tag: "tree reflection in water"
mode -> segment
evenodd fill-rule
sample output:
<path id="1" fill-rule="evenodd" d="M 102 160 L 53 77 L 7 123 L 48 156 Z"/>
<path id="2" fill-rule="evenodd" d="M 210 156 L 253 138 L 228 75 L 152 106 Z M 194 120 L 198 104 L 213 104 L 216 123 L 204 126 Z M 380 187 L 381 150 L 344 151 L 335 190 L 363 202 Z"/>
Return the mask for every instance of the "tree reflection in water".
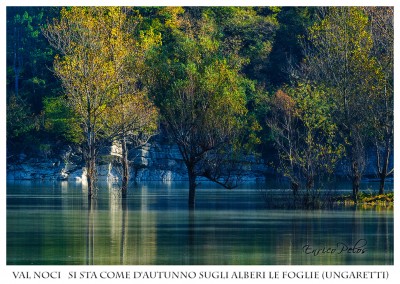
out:
<path id="1" fill-rule="evenodd" d="M 94 212 L 96 209 L 96 200 L 93 200 L 89 198 L 88 200 L 87 215 L 87 220 L 86 241 L 86 265 L 93 265 L 94 263 L 94 236 L 95 238 L 94 232 L 94 228 L 95 224 L 94 219 Z"/>
<path id="2" fill-rule="evenodd" d="M 220 191 L 206 188 L 198 192 L 198 203 L 195 210 L 187 210 L 187 188 L 174 186 L 169 189 L 162 185 L 155 186 L 147 184 L 129 188 L 127 196 L 123 198 L 117 188 L 101 188 L 96 199 L 88 200 L 82 184 L 62 183 L 59 188 L 52 183 L 47 189 L 44 184 L 13 185 L 13 192 L 7 187 L 7 264 L 14 265 L 40 264 L 53 265 L 172 265 L 226 265 L 242 264 L 265 265 L 366 264 L 393 264 L 393 208 L 340 208 L 333 210 L 268 210 L 254 205 L 259 199 L 258 191 Z M 307 244 L 317 248 L 336 246 L 339 241 L 351 246 L 360 239 L 366 239 L 368 252 L 361 255 L 350 254 L 315 256 L 307 255 L 302 252 L 302 247 Z"/>

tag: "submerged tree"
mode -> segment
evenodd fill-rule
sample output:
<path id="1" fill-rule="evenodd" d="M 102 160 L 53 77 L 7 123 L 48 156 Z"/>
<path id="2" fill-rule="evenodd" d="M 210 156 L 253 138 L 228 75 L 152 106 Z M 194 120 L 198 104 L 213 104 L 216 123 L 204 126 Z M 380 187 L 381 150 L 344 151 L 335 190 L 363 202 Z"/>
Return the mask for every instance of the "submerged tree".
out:
<path id="1" fill-rule="evenodd" d="M 155 44 L 159 41 L 159 36 L 154 35 L 152 31 L 144 32 L 138 32 L 138 25 L 141 17 L 132 8 L 111 7 L 106 10 L 108 10 L 108 17 L 103 17 L 101 20 L 109 37 L 104 43 L 107 47 L 108 53 L 108 57 L 111 63 L 112 73 L 110 84 L 112 84 L 112 97 L 114 98 L 106 108 L 104 119 L 105 131 L 108 138 L 118 141 L 122 148 L 122 155 L 121 159 L 122 169 L 122 192 L 125 197 L 128 186 L 129 176 L 128 144 L 132 144 L 133 147 L 138 147 L 144 145 L 155 132 L 157 129 L 157 119 L 158 113 L 155 106 L 149 99 L 147 94 L 147 90 L 143 84 L 143 73 L 145 69 L 145 65 L 146 52 Z"/>
<path id="2" fill-rule="evenodd" d="M 368 18 L 359 7 L 330 7 L 320 9 L 321 18 L 309 30 L 308 40 L 311 44 L 310 48 L 305 49 L 306 57 L 299 75 L 302 80 L 309 80 L 327 86 L 328 90 L 327 95 L 334 103 L 335 108 L 332 110 L 344 145 L 346 145 L 346 154 L 350 161 L 350 175 L 352 180 L 353 196 L 356 201 L 365 164 L 365 151 L 367 130 L 368 98 L 376 81 L 376 61 L 371 55 L 373 44 L 372 37 L 368 30 Z"/>
<path id="3" fill-rule="evenodd" d="M 43 31 L 50 43 L 60 54 L 56 56 L 54 63 L 54 72 L 61 81 L 67 97 L 68 106 L 75 112 L 84 137 L 83 149 L 87 175 L 88 189 L 88 198 L 92 196 L 95 185 L 96 173 L 96 162 L 99 140 L 102 136 L 105 107 L 114 99 L 110 96 L 113 85 L 109 83 L 113 77 L 113 68 L 108 56 L 107 45 L 104 44 L 107 39 L 107 35 L 104 30 L 104 26 L 99 24 L 98 18 L 105 16 L 103 8 L 89 7 L 62 8 L 60 15 L 60 20 L 56 19 Z"/>
<path id="4" fill-rule="evenodd" d="M 316 177 L 332 174 L 338 160 L 342 155 L 344 146 L 337 142 L 337 125 L 334 123 L 331 112 L 333 107 L 332 101 L 327 100 L 326 92 L 322 89 L 309 84 L 300 84 L 296 87 L 292 88 L 287 88 L 286 92 L 278 90 L 271 100 L 271 110 L 266 124 L 271 128 L 275 144 L 279 152 L 279 168 L 285 176 L 289 178 L 291 182 L 291 186 L 295 195 L 298 189 L 302 186 L 306 187 L 307 192 L 314 188 Z"/>
<path id="5" fill-rule="evenodd" d="M 270 102 L 271 110 L 267 118 L 266 122 L 272 131 L 273 139 L 275 146 L 278 150 L 279 154 L 279 167 L 283 174 L 290 179 L 292 189 L 295 196 L 300 186 L 300 179 L 298 170 L 297 170 L 294 158 L 296 154 L 295 153 L 298 147 L 297 134 L 299 122 L 295 107 L 295 101 L 286 93 L 279 89 L 272 98 Z"/>
<path id="6" fill-rule="evenodd" d="M 394 168 L 390 169 L 390 161 L 393 156 L 394 122 L 394 49 L 394 11 L 393 7 L 365 7 L 363 9 L 369 18 L 369 22 L 370 30 L 373 42 L 372 54 L 376 62 L 376 83 L 370 93 L 368 114 L 371 127 L 370 137 L 375 147 L 377 160 L 376 165 L 378 176 L 380 180 L 379 194 L 384 194 L 385 179 L 394 172 Z"/>
<path id="7" fill-rule="evenodd" d="M 62 9 L 60 20 L 55 20 L 44 31 L 51 45 L 59 51 L 62 56 L 56 56 L 54 67 L 55 73 L 61 80 L 66 93 L 67 103 L 74 113 L 79 122 L 84 139 L 84 156 L 86 164 L 89 197 L 93 194 L 94 184 L 96 177 L 96 161 L 99 143 L 101 139 L 116 139 L 120 141 L 122 146 L 123 183 L 121 188 L 126 192 L 129 176 L 127 142 L 128 138 L 138 146 L 146 142 L 151 134 L 155 131 L 157 113 L 154 106 L 147 97 L 145 89 L 141 87 L 139 78 L 142 74 L 145 51 L 154 40 L 152 35 L 148 36 L 139 33 L 136 28 L 139 16 L 131 9 L 119 7 L 74 7 Z"/>
<path id="8" fill-rule="evenodd" d="M 203 16 L 196 20 L 185 17 L 181 8 L 167 8 L 162 12 L 170 14 L 166 32 L 170 39 L 153 57 L 152 62 L 155 66 L 151 84 L 156 103 L 165 122 L 166 131 L 178 147 L 187 169 L 189 181 L 189 206 L 193 208 L 195 200 L 196 181 L 197 177 L 202 176 L 229 188 L 236 185 L 232 175 L 226 174 L 227 169 L 234 169 L 236 151 L 234 147 L 245 123 L 246 109 L 246 85 L 250 83 L 239 73 L 238 60 L 232 60 L 222 52 L 215 24 L 209 17 Z"/>

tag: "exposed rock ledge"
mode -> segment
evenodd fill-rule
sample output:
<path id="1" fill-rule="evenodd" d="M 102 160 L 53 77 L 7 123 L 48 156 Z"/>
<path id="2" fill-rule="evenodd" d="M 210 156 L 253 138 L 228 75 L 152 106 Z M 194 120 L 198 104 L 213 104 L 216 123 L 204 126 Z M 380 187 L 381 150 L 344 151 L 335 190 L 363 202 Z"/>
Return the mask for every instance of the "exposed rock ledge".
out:
<path id="1" fill-rule="evenodd" d="M 136 150 L 130 151 L 131 168 L 130 179 L 137 181 L 184 181 L 188 179 L 185 166 L 178 150 L 176 146 L 155 142 Z M 56 180 L 81 181 L 86 179 L 86 173 L 82 161 L 78 158 L 71 158 L 74 154 L 67 151 L 62 158 L 44 159 L 26 159 L 26 157 L 21 157 L 17 163 L 11 163 L 7 164 L 7 180 Z M 98 169 L 98 180 L 103 181 L 117 181 L 121 179 L 119 165 L 115 162 L 118 158 L 120 149 L 114 145 L 101 154 Z M 265 173 L 270 171 L 261 160 L 251 156 L 247 160 L 245 173 L 242 179 L 245 181 L 263 181 L 265 178 Z"/>

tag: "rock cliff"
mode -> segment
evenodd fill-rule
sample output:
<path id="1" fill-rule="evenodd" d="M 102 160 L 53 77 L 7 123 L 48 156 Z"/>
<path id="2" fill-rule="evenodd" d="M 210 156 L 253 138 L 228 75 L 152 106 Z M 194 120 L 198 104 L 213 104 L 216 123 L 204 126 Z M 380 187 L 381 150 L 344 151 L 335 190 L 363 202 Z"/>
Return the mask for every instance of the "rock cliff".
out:
<path id="1" fill-rule="evenodd" d="M 131 163 L 130 179 L 138 182 L 145 181 L 184 181 L 188 179 L 185 166 L 178 149 L 177 146 L 156 141 L 137 149 L 129 151 L 129 159 Z M 45 159 L 29 159 L 24 155 L 16 162 L 7 164 L 7 180 L 57 180 L 80 181 L 86 179 L 85 168 L 82 159 L 69 148 L 59 158 Z M 120 156 L 120 150 L 117 144 L 113 146 L 102 149 L 98 164 L 98 180 L 103 181 L 117 181 L 121 178 L 118 160 Z M 253 156 L 246 157 L 246 168 L 242 179 L 245 181 L 263 181 L 266 173 L 272 171 L 265 166 L 262 159 L 257 159 Z"/>

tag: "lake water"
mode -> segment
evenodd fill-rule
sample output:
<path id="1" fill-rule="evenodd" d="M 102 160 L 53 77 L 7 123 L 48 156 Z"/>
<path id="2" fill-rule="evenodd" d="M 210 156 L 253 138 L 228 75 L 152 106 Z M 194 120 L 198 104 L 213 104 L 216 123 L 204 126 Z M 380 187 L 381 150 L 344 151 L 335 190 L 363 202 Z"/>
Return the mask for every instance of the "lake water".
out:
<path id="1" fill-rule="evenodd" d="M 88 202 L 86 189 L 80 184 L 63 182 L 47 183 L 20 182 L 7 184 L 7 264 L 12 265 L 209 265 L 263 265 L 356 264 L 393 265 L 393 209 L 338 208 L 334 210 L 276 210 L 266 209 L 263 193 L 258 189 L 260 185 L 250 185 L 232 190 L 226 190 L 209 185 L 199 187 L 196 194 L 196 210 L 188 210 L 187 202 L 188 194 L 187 185 L 183 183 L 131 185 L 127 198 L 122 200 L 118 191 L 114 186 L 101 185 L 95 200 Z"/>

